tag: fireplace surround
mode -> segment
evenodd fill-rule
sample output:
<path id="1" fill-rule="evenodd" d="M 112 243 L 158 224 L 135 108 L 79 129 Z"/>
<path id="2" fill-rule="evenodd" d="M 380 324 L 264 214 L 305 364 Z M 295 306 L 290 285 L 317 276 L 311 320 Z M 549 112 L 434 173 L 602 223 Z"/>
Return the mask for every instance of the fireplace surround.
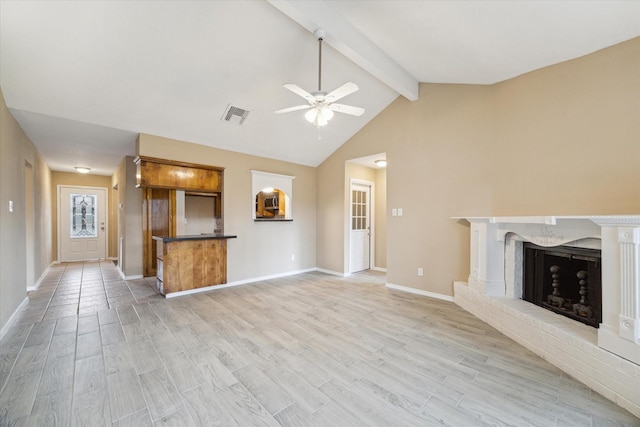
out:
<path id="1" fill-rule="evenodd" d="M 454 282 L 454 302 L 606 397 L 640 417 L 640 215 L 615 215 L 609 216 L 460 217 L 453 219 L 470 222 L 470 273 L 467 282 Z M 523 246 L 527 242 L 543 248 L 555 248 L 567 245 L 601 250 L 602 318 L 597 329 L 564 317 L 523 300 Z"/>

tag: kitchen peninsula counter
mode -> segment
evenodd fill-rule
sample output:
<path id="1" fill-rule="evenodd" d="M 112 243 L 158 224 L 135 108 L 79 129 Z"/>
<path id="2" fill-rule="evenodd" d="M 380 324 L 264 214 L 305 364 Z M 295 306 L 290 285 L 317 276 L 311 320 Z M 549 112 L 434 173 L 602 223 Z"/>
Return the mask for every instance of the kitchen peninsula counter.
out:
<path id="1" fill-rule="evenodd" d="M 237 238 L 236 235 L 210 234 L 188 235 L 170 237 L 160 236 L 152 236 L 156 242 L 157 256 L 157 289 L 163 295 L 223 284 L 227 282 L 226 271 L 227 263 L 226 259 L 227 245 L 227 240 Z"/>

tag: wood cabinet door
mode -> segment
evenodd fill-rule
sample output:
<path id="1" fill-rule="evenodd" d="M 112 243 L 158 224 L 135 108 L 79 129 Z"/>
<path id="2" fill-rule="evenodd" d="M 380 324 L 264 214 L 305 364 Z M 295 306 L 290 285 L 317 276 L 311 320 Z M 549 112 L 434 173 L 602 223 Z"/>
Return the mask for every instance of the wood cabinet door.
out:
<path id="1" fill-rule="evenodd" d="M 145 277 L 157 275 L 157 261 L 156 242 L 151 238 L 154 236 L 162 236 L 171 237 L 175 236 L 175 219 L 176 191 L 174 190 L 155 188 L 143 188 L 143 273 Z"/>

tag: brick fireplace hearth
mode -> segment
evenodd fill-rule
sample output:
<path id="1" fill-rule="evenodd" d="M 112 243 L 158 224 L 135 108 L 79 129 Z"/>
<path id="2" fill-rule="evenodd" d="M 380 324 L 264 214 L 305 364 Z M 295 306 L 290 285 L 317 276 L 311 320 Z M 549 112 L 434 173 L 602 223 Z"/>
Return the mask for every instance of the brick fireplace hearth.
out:
<path id="1" fill-rule="evenodd" d="M 470 274 L 467 282 L 454 282 L 454 302 L 480 318 L 601 394 L 640 417 L 640 215 L 620 215 L 613 216 L 474 217 L 465 219 L 471 224 L 470 243 Z M 597 329 L 575 321 L 523 300 L 523 281 L 522 252 L 523 242 L 529 242 L 541 247 L 551 248 L 566 245 L 600 249 L 602 264 L 602 320 Z"/>

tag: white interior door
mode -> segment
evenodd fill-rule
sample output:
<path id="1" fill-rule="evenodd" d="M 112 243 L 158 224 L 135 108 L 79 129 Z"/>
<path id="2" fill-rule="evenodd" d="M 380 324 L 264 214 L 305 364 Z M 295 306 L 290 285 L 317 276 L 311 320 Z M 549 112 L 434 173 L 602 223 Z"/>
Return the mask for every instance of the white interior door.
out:
<path id="1" fill-rule="evenodd" d="M 350 249 L 350 273 L 366 270 L 370 269 L 370 239 L 371 235 L 370 216 L 370 193 L 371 188 L 369 185 L 353 183 L 351 187 L 351 204 Z"/>
<path id="2" fill-rule="evenodd" d="M 59 186 L 58 234 L 59 252 L 59 260 L 65 262 L 98 259 L 106 259 L 107 233 L 107 205 L 106 188 Z"/>

